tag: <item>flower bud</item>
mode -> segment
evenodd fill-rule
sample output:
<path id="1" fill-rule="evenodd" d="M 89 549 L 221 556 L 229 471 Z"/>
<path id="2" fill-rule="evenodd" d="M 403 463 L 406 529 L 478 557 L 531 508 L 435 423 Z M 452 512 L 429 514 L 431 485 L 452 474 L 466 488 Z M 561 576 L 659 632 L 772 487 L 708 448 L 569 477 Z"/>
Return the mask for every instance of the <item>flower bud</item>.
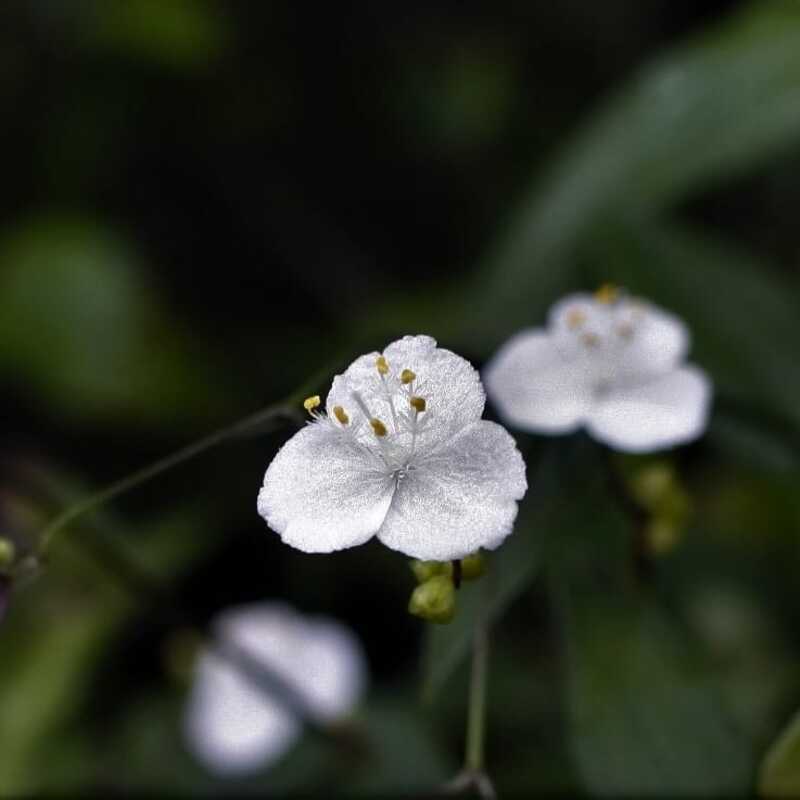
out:
<path id="1" fill-rule="evenodd" d="M 11 540 L 4 538 L 0 538 L 0 571 L 9 567 L 14 563 L 16 555 L 16 549 L 14 544 Z"/>
<path id="2" fill-rule="evenodd" d="M 451 573 L 451 564 L 447 562 L 413 560 L 410 563 L 410 567 L 418 583 L 423 583 L 435 576 L 440 575 L 445 575 L 449 576 Z"/>
<path id="3" fill-rule="evenodd" d="M 468 556 L 461 560 L 461 573 L 462 579 L 467 581 L 476 579 L 482 576 L 487 570 L 488 565 L 486 559 L 481 553 L 478 552 Z"/>
<path id="4" fill-rule="evenodd" d="M 635 472 L 630 480 L 630 489 L 637 502 L 646 509 L 652 511 L 662 503 L 675 484 L 675 477 L 673 469 L 667 462 L 659 461 L 644 466 Z"/>
<path id="5" fill-rule="evenodd" d="M 455 614 L 456 606 L 456 595 L 454 586 L 451 578 L 445 575 L 436 575 L 415 588 L 411 596 L 408 607 L 410 613 L 428 621 L 443 624 L 451 622 Z"/>
<path id="6" fill-rule="evenodd" d="M 645 536 L 647 547 L 650 553 L 655 556 L 660 556 L 665 555 L 671 551 L 679 544 L 682 537 L 682 528 L 668 518 L 656 517 L 648 523 L 645 529 Z"/>

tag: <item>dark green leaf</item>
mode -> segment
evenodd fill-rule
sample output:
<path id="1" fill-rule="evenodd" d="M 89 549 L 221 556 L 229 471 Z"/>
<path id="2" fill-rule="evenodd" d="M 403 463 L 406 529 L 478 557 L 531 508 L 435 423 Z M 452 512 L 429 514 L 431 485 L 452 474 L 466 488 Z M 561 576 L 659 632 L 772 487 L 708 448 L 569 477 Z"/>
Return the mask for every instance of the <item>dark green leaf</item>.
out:
<path id="1" fill-rule="evenodd" d="M 796 713 L 769 749 L 761 765 L 759 781 L 759 794 L 770 797 L 797 797 L 800 793 L 800 713 Z"/>
<path id="2" fill-rule="evenodd" d="M 167 321 L 152 286 L 148 285 L 139 261 L 123 241 L 102 228 L 80 220 L 39 219 L 0 240 L 0 370 L 13 374 L 60 412 L 79 418 L 116 418 L 122 415 L 177 420 L 209 407 L 209 400 L 219 395 L 202 370 L 202 360 L 190 352 L 186 335 Z"/>
<path id="3" fill-rule="evenodd" d="M 583 492 L 574 487 L 572 529 L 551 547 L 549 569 L 566 641 L 568 708 L 568 734 L 571 752 L 588 791 L 608 795 L 675 794 L 712 795 L 743 793 L 748 789 L 752 760 L 750 744 L 733 724 L 733 718 L 719 696 L 702 657 L 681 634 L 680 629 L 633 578 L 633 523 L 607 497 L 601 481 L 587 482 Z"/>
<path id="4" fill-rule="evenodd" d="M 800 6 L 792 2 L 754 3 L 724 23 L 652 62 L 628 85 L 591 115 L 584 126 L 549 162 L 553 166 L 535 184 L 477 274 L 469 301 L 485 324 L 470 326 L 484 338 L 505 336 L 510 325 L 540 321 L 546 306 L 574 279 L 572 251 L 598 221 L 634 209 L 640 212 L 655 212 L 697 188 L 756 167 L 780 150 L 800 144 Z"/>

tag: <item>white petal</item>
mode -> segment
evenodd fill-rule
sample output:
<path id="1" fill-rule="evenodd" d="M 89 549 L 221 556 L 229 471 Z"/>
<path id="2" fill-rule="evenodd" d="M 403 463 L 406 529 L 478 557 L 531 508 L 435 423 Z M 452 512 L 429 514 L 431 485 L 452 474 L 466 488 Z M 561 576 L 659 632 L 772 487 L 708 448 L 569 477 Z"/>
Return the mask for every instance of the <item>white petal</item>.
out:
<path id="1" fill-rule="evenodd" d="M 387 546 L 415 558 L 442 561 L 463 557 L 481 548 L 495 549 L 511 531 L 517 511 L 517 502 L 526 492 L 525 465 L 512 437 L 499 425 L 486 421 L 477 421 L 461 432 L 457 437 L 423 460 L 403 478 L 399 485 L 385 521 L 377 536 Z"/>
<path id="2" fill-rule="evenodd" d="M 626 338 L 627 345 L 621 350 L 621 375 L 653 375 L 670 371 L 685 358 L 689 347 L 689 333 L 685 324 L 676 316 L 647 302 L 636 299 L 619 303 L 615 312 L 615 333 Z"/>
<path id="3" fill-rule="evenodd" d="M 527 430 L 545 433 L 562 433 L 574 430 L 583 422 L 592 402 L 591 384 L 594 375 L 580 359 L 566 359 L 555 345 L 552 337 L 540 329 L 529 329 L 516 334 L 502 346 L 484 370 L 483 375 L 487 391 L 499 414 L 508 424 Z"/>
<path id="4" fill-rule="evenodd" d="M 280 450 L 268 468 L 258 498 L 258 510 L 273 530 L 281 534 L 283 541 L 305 552 L 330 552 L 366 542 L 382 524 L 394 490 L 394 483 L 377 457 L 360 444 L 346 431 L 339 430 L 327 422 L 314 422 L 295 434 Z"/>
<path id="5" fill-rule="evenodd" d="M 366 661 L 360 643 L 349 629 L 332 619 L 324 617 L 308 618 L 305 642 L 304 673 L 295 673 L 298 680 L 302 677 L 302 686 L 297 685 L 319 718 L 325 721 L 332 721 L 347 715 L 355 706 L 364 693 L 367 681 Z"/>
<path id="6" fill-rule="evenodd" d="M 215 653 L 205 653 L 199 659 L 196 667 L 194 684 L 184 720 L 184 733 L 189 750 L 212 771 L 222 775 L 237 775 L 263 768 L 278 760 L 297 738 L 300 731 L 299 722 L 276 702 L 264 697 L 262 693 L 243 679 Z"/>
<path id="7" fill-rule="evenodd" d="M 343 625 L 326 618 L 306 618 L 281 603 L 262 603 L 232 609 L 221 615 L 213 626 L 220 645 L 231 643 L 247 651 L 254 660 L 266 666 L 305 699 L 311 712 L 323 721 L 334 719 L 350 711 L 363 692 L 366 680 L 364 656 L 358 641 Z M 198 661 L 195 680 L 185 719 L 186 740 L 193 752 L 213 770 L 223 774 L 241 773 L 265 767 L 279 758 L 299 735 L 301 722 L 276 699 L 272 699 L 237 671 L 236 666 L 207 651 Z"/>
<path id="8" fill-rule="evenodd" d="M 430 450 L 482 415 L 485 397 L 478 373 L 467 360 L 445 349 L 438 348 L 434 339 L 428 336 L 407 336 L 390 344 L 383 352 L 390 372 L 382 378 L 376 368 L 377 351 L 360 357 L 341 375 L 335 377 L 326 404 L 329 416 L 337 404 L 346 411 L 365 442 L 373 438 L 369 426 L 359 425 L 364 416 L 354 398 L 354 392 L 359 395 L 371 414 L 385 423 L 389 431 L 388 444 L 408 446 L 408 432 L 402 427 L 402 415 L 408 413 L 408 391 L 425 398 L 427 406 L 424 422 L 416 438 L 417 450 Z M 404 369 L 411 370 L 417 377 L 410 386 L 404 386 L 399 379 Z M 395 426 L 395 420 L 400 420 L 399 431 Z"/>
<path id="9" fill-rule="evenodd" d="M 644 382 L 616 387 L 598 403 L 587 421 L 587 427 L 594 437 L 616 449 L 629 452 L 646 452 L 670 447 L 693 440 L 702 434 L 706 427 L 711 390 L 710 382 L 704 372 L 694 366 L 686 366 Z"/>

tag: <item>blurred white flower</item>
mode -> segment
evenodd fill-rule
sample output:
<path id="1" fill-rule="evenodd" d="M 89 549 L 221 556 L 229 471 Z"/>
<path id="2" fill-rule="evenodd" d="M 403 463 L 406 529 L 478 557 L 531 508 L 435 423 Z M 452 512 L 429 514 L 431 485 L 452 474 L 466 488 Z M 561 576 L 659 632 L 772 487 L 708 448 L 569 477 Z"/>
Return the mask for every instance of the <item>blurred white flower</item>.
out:
<path id="1" fill-rule="evenodd" d="M 503 344 L 483 373 L 488 393 L 502 418 L 510 425 L 530 431 L 555 434 L 571 432 L 584 425 L 593 437 L 619 451 L 646 452 L 671 447 L 698 438 L 706 428 L 711 391 L 710 379 L 698 367 L 684 363 L 690 338 L 685 325 L 676 317 L 644 301 L 627 296 L 611 287 L 604 287 L 595 294 L 573 294 L 561 300 L 551 309 L 547 329 L 525 329 Z"/>
<path id="2" fill-rule="evenodd" d="M 341 624 L 328 618 L 303 616 L 284 604 L 267 602 L 233 608 L 222 613 L 214 622 L 214 638 L 219 648 L 233 647 L 247 654 L 252 663 L 264 665 L 296 695 L 316 721 L 323 724 L 345 716 L 357 703 L 366 688 L 366 666 L 362 649 L 354 635 Z M 224 658 L 217 650 L 205 650 L 197 660 L 193 684 L 184 719 L 185 737 L 189 748 L 211 771 L 224 776 L 235 776 L 262 769 L 279 759 L 301 734 L 302 722 L 290 706 L 235 666 L 235 659 Z"/>
<path id="3" fill-rule="evenodd" d="M 417 559 L 442 561 L 461 558 L 482 548 L 496 548 L 512 530 L 519 500 L 526 492 L 525 465 L 512 437 L 499 425 L 481 419 L 485 398 L 479 375 L 468 361 L 447 350 L 437 348 L 435 340 L 427 336 L 405 336 L 383 350 L 359 357 L 344 373 L 335 377 L 326 402 L 327 415 L 314 410 L 320 398 L 309 398 L 305 404 L 315 419 L 285 444 L 267 470 L 258 499 L 258 511 L 286 543 L 306 552 L 328 552 L 364 543 L 374 535 L 387 546 Z"/>

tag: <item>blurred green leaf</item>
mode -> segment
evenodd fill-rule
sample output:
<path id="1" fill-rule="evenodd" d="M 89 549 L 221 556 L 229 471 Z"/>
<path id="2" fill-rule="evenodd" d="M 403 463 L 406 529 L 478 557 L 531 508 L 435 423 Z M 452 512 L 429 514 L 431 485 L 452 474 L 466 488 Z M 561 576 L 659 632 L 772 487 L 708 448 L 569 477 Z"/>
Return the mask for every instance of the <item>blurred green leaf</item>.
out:
<path id="1" fill-rule="evenodd" d="M 93 663 L 120 619 L 120 607 L 110 596 L 106 602 L 91 606 L 57 604 L 47 613 L 44 607 L 35 618 L 29 614 L 19 617 L 12 613 L 4 624 L 4 641 L 15 645 L 12 653 L 6 649 L 0 662 L 0 740 L 2 744 L 0 763 L 0 794 L 7 796 L 34 793 L 48 786 L 49 772 L 41 767 L 47 763 L 46 752 L 49 733 L 72 713 L 90 686 Z"/>
<path id="2" fill-rule="evenodd" d="M 201 66 L 211 62 L 222 52 L 229 34 L 225 19 L 220 12 L 220 8 L 201 0 L 126 0 L 122 3 L 109 3 L 102 0 L 95 0 L 87 6 L 88 12 L 81 22 L 83 38 L 90 44 L 173 67 L 186 67 Z"/>
<path id="3" fill-rule="evenodd" d="M 768 797 L 797 797 L 800 793 L 800 712 L 797 712 L 792 718 L 769 749 L 761 764 L 759 779 L 759 794 Z"/>
<path id="4" fill-rule="evenodd" d="M 419 792 L 432 793 L 457 770 L 457 765 L 446 757 L 423 719 L 414 713 L 413 706 L 394 695 L 394 697 L 373 697 L 357 719 L 370 749 L 361 770 L 346 785 L 346 791 L 356 794 L 407 796 Z"/>
<path id="5" fill-rule="evenodd" d="M 613 795 L 666 794 L 720 795 L 745 792 L 749 785 L 751 765 L 750 742 L 734 727 L 733 718 L 718 695 L 711 674 L 706 671 L 703 657 L 635 578 L 634 521 L 626 517 L 607 491 L 600 463 L 587 462 L 586 468 L 576 470 L 563 490 L 571 493 L 570 523 L 550 545 L 548 569 L 565 641 L 567 665 L 568 717 L 570 749 L 586 788 L 592 793 Z"/>
<path id="6" fill-rule="evenodd" d="M 777 270 L 748 255 L 739 248 L 718 239 L 700 235 L 681 226 L 649 224 L 638 220 L 607 227 L 602 235 L 595 238 L 591 253 L 593 278 L 613 281 L 674 311 L 687 322 L 693 337 L 691 359 L 710 371 L 718 393 L 737 403 L 769 410 L 798 425 L 800 421 L 800 407 L 794 399 L 800 395 L 800 362 L 796 351 L 797 332 L 800 328 L 800 309 L 797 286 L 787 280 L 779 280 Z"/>
<path id="7" fill-rule="evenodd" d="M 750 746 L 734 728 L 730 715 L 721 705 L 712 680 L 695 664 L 665 615 L 652 607 L 591 598 L 591 603 L 576 597 L 566 621 L 569 658 L 569 712 L 573 753 L 587 788 L 594 793 L 618 795 L 665 794 L 717 795 L 745 793 L 749 788 L 751 765 Z"/>
<path id="8" fill-rule="evenodd" d="M 0 368 L 37 390 L 55 410 L 80 419 L 130 417 L 178 422 L 193 414 L 206 412 L 218 393 L 197 357 L 193 358 L 184 334 L 168 323 L 151 287 L 145 283 L 140 263 L 124 242 L 101 227 L 77 220 L 38 219 L 0 238 Z"/>
<path id="9" fill-rule="evenodd" d="M 598 222 L 635 208 L 640 213 L 654 213 L 689 192 L 758 166 L 784 148 L 800 145 L 800 6 L 796 2 L 755 2 L 722 24 L 653 61 L 629 84 L 592 114 L 584 126 L 550 162 L 552 166 L 534 186 L 478 272 L 468 300 L 481 315 L 481 325 L 471 316 L 471 331 L 497 339 L 507 333 L 509 326 L 540 320 L 548 304 L 575 280 L 572 262 L 575 247 Z"/>

